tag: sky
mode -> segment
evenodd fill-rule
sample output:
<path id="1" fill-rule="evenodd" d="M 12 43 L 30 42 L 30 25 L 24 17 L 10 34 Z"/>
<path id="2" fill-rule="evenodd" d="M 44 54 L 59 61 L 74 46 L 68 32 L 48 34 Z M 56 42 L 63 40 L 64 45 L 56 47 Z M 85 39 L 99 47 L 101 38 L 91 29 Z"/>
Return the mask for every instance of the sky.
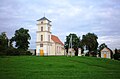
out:
<path id="1" fill-rule="evenodd" d="M 64 44 L 67 35 L 71 34 L 69 33 L 74 33 L 81 37 L 89 32 L 94 33 L 98 36 L 98 39 L 99 45 L 103 43 L 105 43 L 110 49 L 120 48 L 120 0 L 0 0 L 0 33 L 2 32 L 6 32 L 9 39 L 10 38 L 13 36 L 14 36 L 15 30 L 17 30 L 21 28 L 22 27 L 26 29 L 29 29 L 29 32 L 31 36 L 30 44 L 30 48 L 34 49 L 35 47 L 36 49 L 36 34 L 37 28 L 38 28 L 36 24 L 38 19 L 42 18 L 44 15 L 45 13 L 45 17 L 52 21 L 52 34 L 58 36 Z"/>

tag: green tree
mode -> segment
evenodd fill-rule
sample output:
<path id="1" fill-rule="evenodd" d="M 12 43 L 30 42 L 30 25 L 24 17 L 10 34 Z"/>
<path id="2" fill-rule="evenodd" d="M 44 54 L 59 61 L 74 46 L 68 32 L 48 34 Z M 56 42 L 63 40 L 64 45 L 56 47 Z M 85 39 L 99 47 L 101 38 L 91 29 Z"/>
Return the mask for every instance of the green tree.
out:
<path id="1" fill-rule="evenodd" d="M 8 38 L 6 34 L 6 32 L 2 32 L 0 36 L 0 48 L 3 48 L 4 49 L 8 47 Z"/>
<path id="2" fill-rule="evenodd" d="M 113 56 L 115 60 L 120 60 L 120 55 L 119 50 L 115 48 L 115 54 Z"/>
<path id="3" fill-rule="evenodd" d="M 64 45 L 65 48 L 67 53 L 68 53 L 68 52 L 70 41 L 71 35 L 72 37 L 72 48 L 74 48 L 76 57 L 78 54 L 78 49 L 80 45 L 80 38 L 75 34 L 68 34 L 70 35 L 66 36 L 66 41 Z"/>
<path id="4" fill-rule="evenodd" d="M 29 42 L 29 41 L 31 38 L 28 32 L 29 32 L 29 30 L 22 28 L 18 29 L 20 30 L 16 30 L 14 35 L 16 36 L 12 37 L 12 39 L 10 40 L 15 41 L 16 45 L 14 46 L 18 47 L 16 48 L 22 50 L 27 51 L 28 48 L 30 43 Z"/>
<path id="5" fill-rule="evenodd" d="M 88 50 L 91 52 L 91 51 L 95 51 L 93 52 L 97 51 L 98 44 L 97 39 L 98 39 L 97 35 L 96 35 L 93 33 L 87 33 L 87 34 L 82 36 L 82 41 L 81 39 L 82 46 L 85 46 L 86 45 Z"/>
<path id="6" fill-rule="evenodd" d="M 7 53 L 5 52 L 8 46 L 8 38 L 6 34 L 6 32 L 2 32 L 0 35 L 0 55 L 5 55 Z"/>
<path id="7" fill-rule="evenodd" d="M 108 46 L 104 43 L 102 43 L 99 47 L 99 51 L 100 51 L 104 48 Z"/>

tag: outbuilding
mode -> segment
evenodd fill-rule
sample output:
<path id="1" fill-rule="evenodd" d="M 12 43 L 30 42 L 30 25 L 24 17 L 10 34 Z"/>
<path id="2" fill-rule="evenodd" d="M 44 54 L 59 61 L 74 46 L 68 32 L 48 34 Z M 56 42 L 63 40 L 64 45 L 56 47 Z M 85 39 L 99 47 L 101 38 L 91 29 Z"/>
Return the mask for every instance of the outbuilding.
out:
<path id="1" fill-rule="evenodd" d="M 106 47 L 104 47 L 100 52 L 101 58 L 110 58 L 111 59 L 113 54 L 112 50 L 110 48 Z"/>

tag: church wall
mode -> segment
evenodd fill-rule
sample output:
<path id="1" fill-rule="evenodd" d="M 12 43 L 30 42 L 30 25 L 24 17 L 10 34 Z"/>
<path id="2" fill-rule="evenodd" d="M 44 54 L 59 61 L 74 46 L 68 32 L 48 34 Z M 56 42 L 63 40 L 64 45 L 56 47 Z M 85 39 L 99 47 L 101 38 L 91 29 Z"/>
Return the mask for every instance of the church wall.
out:
<path id="1" fill-rule="evenodd" d="M 51 55 L 55 55 L 55 44 L 52 40 L 51 52 L 50 56 Z"/>
<path id="2" fill-rule="evenodd" d="M 64 55 L 64 50 L 62 49 L 63 47 L 61 44 L 57 43 L 56 44 L 56 55 Z"/>
<path id="3" fill-rule="evenodd" d="M 44 44 L 43 48 L 44 52 L 44 56 L 48 55 L 48 53 L 47 50 L 48 52 L 47 48 L 47 44 Z"/>
<path id="4" fill-rule="evenodd" d="M 39 56 L 40 54 L 40 46 L 38 44 L 36 47 L 36 55 Z"/>
<path id="5" fill-rule="evenodd" d="M 40 35 L 41 34 L 37 33 L 37 40 L 35 41 L 40 41 Z"/>
<path id="6" fill-rule="evenodd" d="M 44 24 L 38 24 L 38 31 L 41 31 L 41 27 L 43 27 L 43 31 L 48 31 L 48 25 Z"/>

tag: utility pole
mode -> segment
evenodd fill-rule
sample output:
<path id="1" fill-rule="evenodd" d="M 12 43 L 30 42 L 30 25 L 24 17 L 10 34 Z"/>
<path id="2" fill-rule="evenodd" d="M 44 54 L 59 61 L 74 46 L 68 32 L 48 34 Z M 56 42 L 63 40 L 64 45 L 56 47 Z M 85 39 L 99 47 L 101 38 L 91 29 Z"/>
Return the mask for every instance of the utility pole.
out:
<path id="1" fill-rule="evenodd" d="M 68 54 L 69 52 L 72 58 L 72 34 L 70 37 L 69 46 L 68 51 L 69 49 Z"/>

